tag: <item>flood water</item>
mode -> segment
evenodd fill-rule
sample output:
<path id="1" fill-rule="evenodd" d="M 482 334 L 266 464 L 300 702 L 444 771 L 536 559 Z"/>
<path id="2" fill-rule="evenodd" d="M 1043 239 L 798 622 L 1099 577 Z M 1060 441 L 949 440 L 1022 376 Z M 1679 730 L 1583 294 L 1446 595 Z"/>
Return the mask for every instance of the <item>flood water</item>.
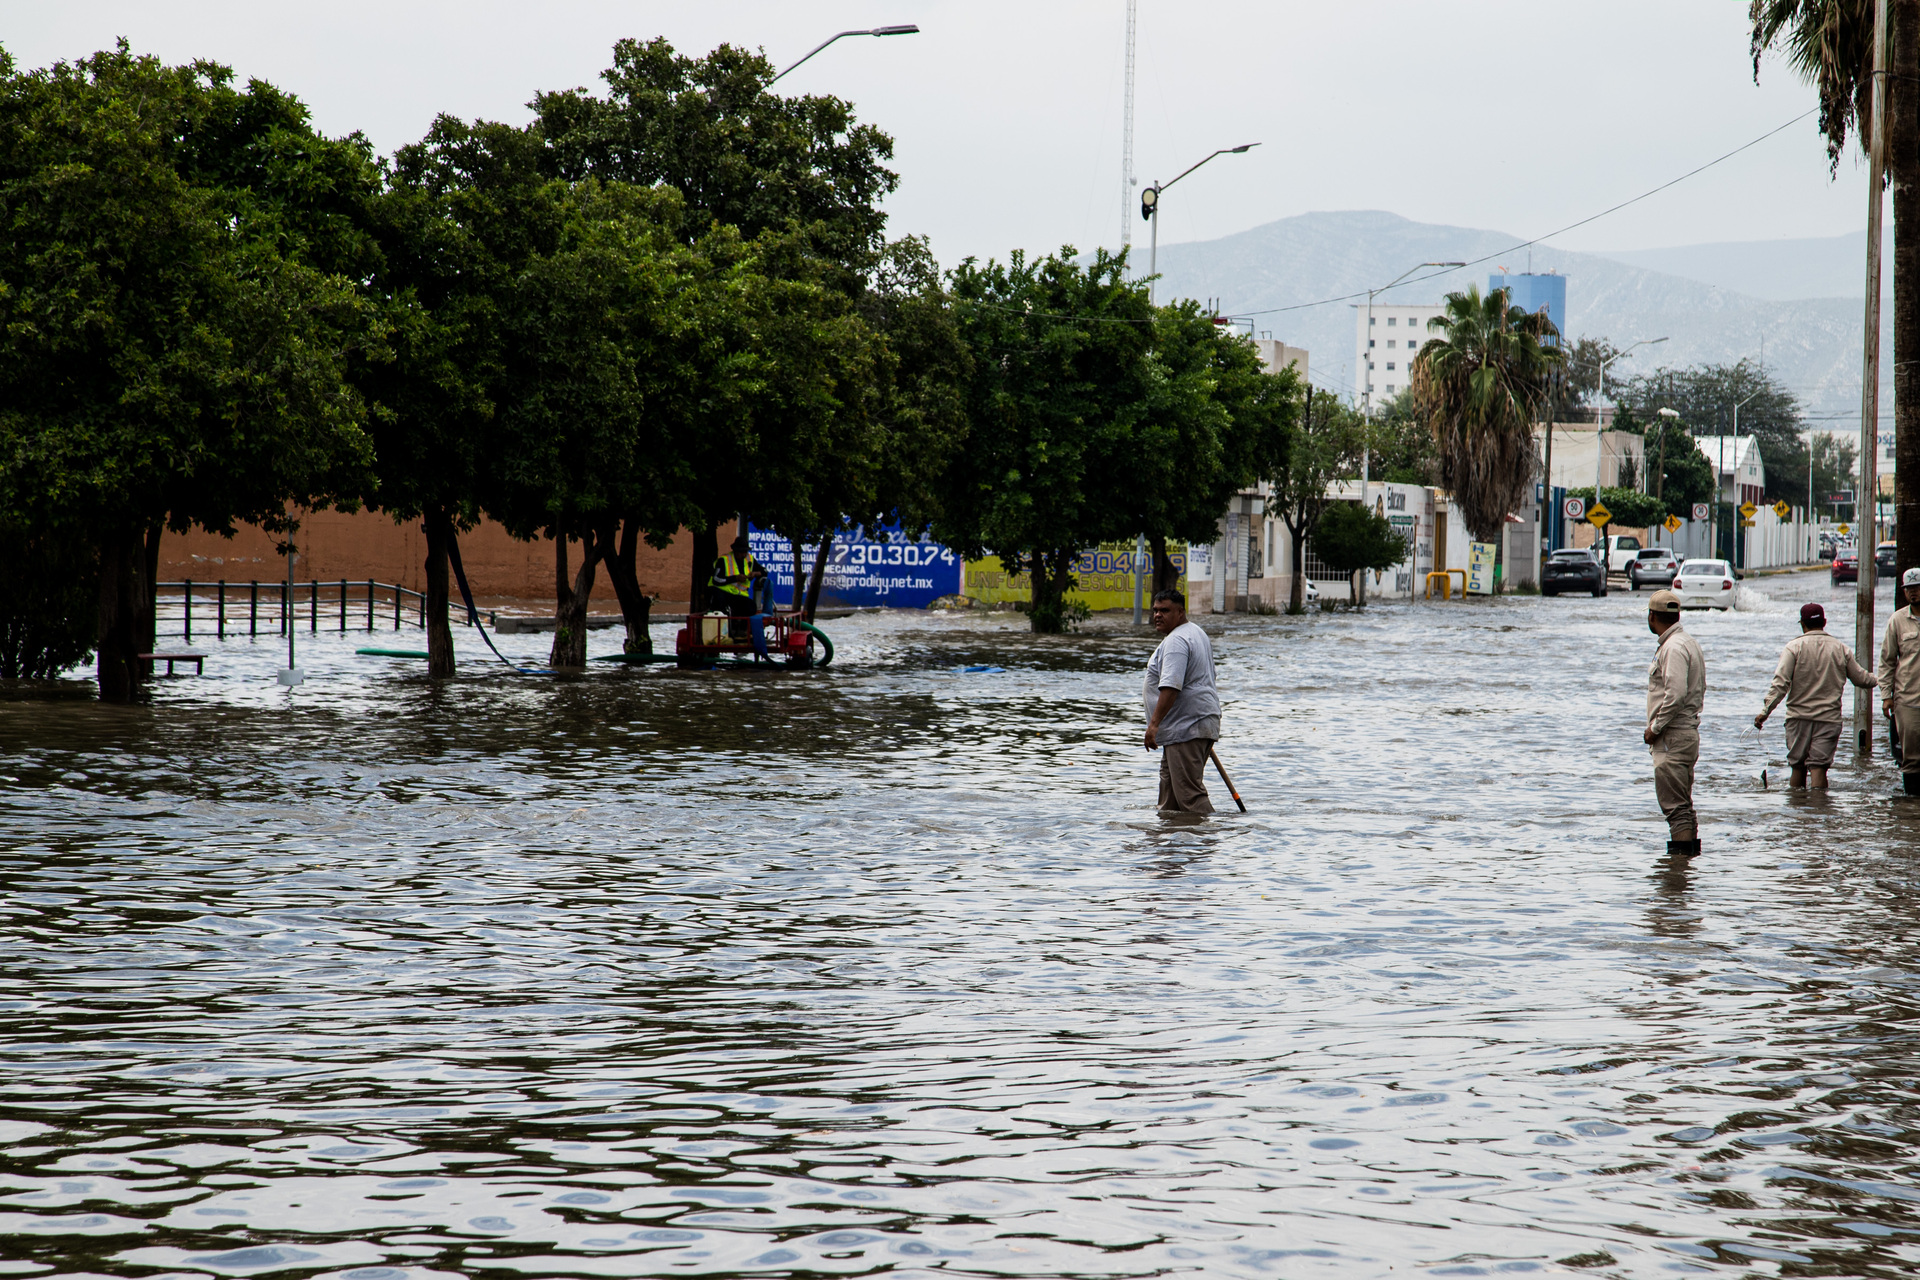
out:
<path id="1" fill-rule="evenodd" d="M 271 682 L 285 651 L 268 639 L 212 643 L 205 677 L 161 681 L 149 706 L 15 693 L 0 703 L 0 1275 L 341 1277 L 842 1275 L 1042 1277 L 1580 1274 L 1911 1275 L 1920 1265 L 1919 803 L 1892 802 L 1893 769 L 1843 752 L 1830 797 L 1786 794 L 1778 718 L 1759 739 L 1749 726 L 1800 599 L 1829 599 L 1835 634 L 1852 637 L 1851 589 L 1812 574 L 1749 581 L 1740 610 L 1690 617 L 1710 678 L 1697 797 L 1705 856 L 1669 863 L 1640 732 L 1651 647 L 1640 596 L 1373 604 L 1362 613 L 1211 619 L 1227 716 L 1221 752 L 1253 811 L 1196 821 L 1157 818 L 1137 692 L 1152 634 L 1103 620 L 1081 637 L 1030 638 L 1015 617 L 882 614 L 829 623 L 840 659 L 812 673 L 596 669 L 582 678 L 517 675 L 456 628 L 463 674 L 436 687 L 407 662 L 353 656 L 366 635 L 300 637 L 308 682 L 290 693 Z M 545 638 L 513 636 L 502 648 L 537 660 Z"/>

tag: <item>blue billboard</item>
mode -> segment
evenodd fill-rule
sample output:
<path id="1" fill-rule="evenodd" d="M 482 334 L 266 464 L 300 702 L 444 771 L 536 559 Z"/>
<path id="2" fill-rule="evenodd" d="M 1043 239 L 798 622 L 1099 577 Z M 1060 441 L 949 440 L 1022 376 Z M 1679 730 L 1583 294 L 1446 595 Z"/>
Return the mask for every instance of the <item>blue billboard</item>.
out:
<path id="1" fill-rule="evenodd" d="M 819 605 L 823 607 L 869 607 L 924 608 L 937 598 L 961 592 L 963 565 L 959 557 L 948 547 L 926 538 L 910 539 L 897 526 L 889 526 L 877 540 L 859 533 L 835 535 L 824 572 Z M 793 599 L 794 559 L 791 541 L 776 533 L 749 525 L 751 554 L 768 570 L 775 608 L 788 609 Z M 803 574 L 810 574 L 818 549 L 817 542 L 802 545 Z"/>

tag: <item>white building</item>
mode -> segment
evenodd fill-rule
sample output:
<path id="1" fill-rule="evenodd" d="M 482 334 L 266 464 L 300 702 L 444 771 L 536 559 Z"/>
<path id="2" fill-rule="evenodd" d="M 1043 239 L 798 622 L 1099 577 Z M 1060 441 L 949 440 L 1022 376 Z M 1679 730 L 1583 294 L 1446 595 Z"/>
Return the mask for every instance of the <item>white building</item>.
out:
<path id="1" fill-rule="evenodd" d="M 1283 341 L 1263 338 L 1254 340 L 1254 346 L 1262 363 L 1268 371 L 1276 373 L 1290 366 L 1297 371 L 1304 384 L 1309 378 L 1309 353 L 1306 349 L 1290 346 Z"/>
<path id="2" fill-rule="evenodd" d="M 1442 305 L 1391 303 L 1376 298 L 1371 310 L 1364 304 L 1356 304 L 1356 375 L 1354 387 L 1357 400 L 1366 397 L 1370 389 L 1372 406 L 1376 409 L 1387 400 L 1407 389 L 1410 378 L 1410 360 L 1429 336 L 1427 322 L 1443 313 Z"/>
<path id="3" fill-rule="evenodd" d="M 1751 436 L 1740 436 L 1737 441 L 1731 436 L 1697 436 L 1694 441 L 1717 473 L 1719 498 L 1737 505 L 1747 500 L 1759 504 L 1765 489 L 1764 467 L 1758 442 Z"/>

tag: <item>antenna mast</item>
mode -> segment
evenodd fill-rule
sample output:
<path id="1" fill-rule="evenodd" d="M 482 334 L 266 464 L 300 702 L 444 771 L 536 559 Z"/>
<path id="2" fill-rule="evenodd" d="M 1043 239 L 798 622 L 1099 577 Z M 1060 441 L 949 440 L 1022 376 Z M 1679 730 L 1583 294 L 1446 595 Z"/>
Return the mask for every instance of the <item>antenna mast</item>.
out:
<path id="1" fill-rule="evenodd" d="M 1124 251 L 1131 244 L 1131 221 L 1133 214 L 1133 189 L 1136 184 L 1133 170 L 1135 53 L 1137 0 L 1126 0 L 1126 23 L 1123 130 L 1121 243 Z"/>

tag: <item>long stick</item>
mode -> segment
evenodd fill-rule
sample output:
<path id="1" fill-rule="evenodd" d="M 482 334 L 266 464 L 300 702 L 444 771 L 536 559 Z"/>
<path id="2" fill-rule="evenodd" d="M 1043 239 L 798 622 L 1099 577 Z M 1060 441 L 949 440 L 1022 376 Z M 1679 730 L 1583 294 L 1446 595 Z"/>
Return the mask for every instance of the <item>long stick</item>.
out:
<path id="1" fill-rule="evenodd" d="M 1210 756 L 1222 780 L 1241 812 L 1247 812 L 1247 806 L 1241 798 L 1219 757 L 1216 750 L 1210 745 L 1209 752 Z"/>

